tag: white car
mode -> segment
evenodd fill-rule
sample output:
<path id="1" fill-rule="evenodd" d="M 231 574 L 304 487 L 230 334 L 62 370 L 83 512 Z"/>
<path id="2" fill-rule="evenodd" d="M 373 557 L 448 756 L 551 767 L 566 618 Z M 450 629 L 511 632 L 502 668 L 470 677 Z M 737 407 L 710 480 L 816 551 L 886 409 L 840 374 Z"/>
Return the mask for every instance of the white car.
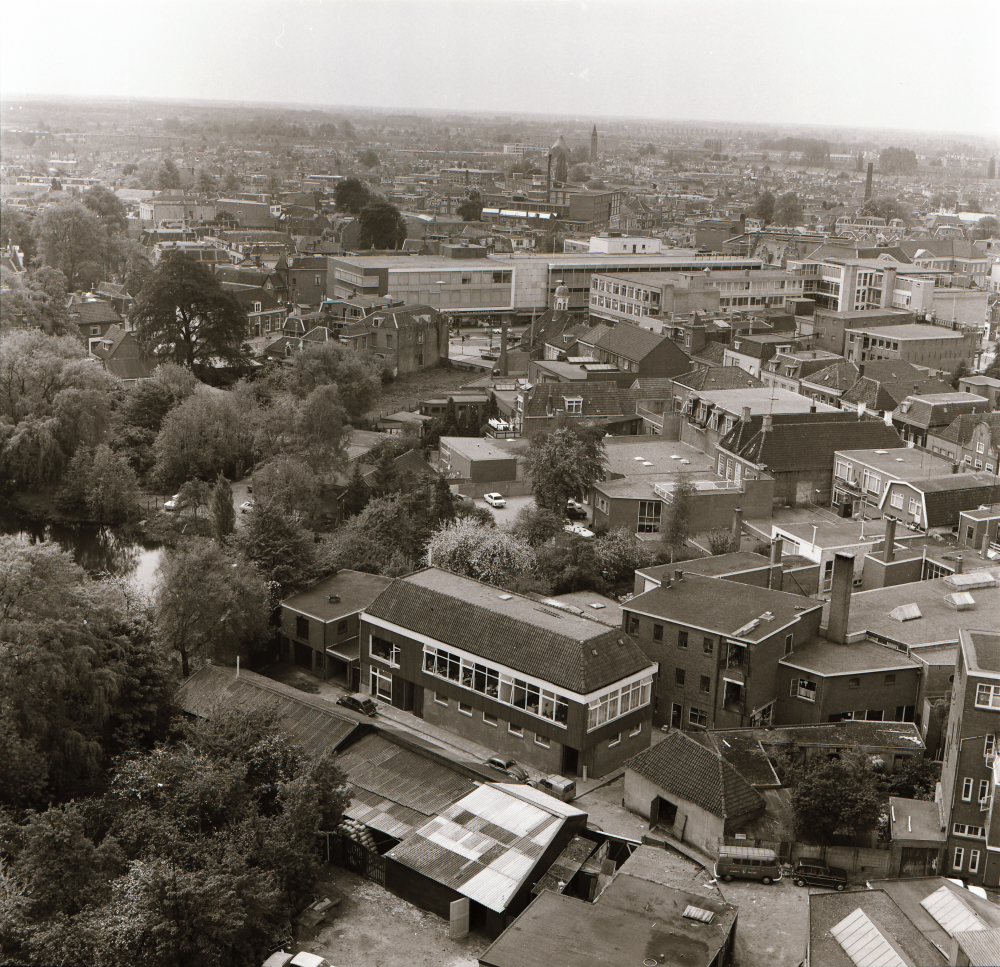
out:
<path id="1" fill-rule="evenodd" d="M 174 495 L 169 499 L 164 502 L 164 510 L 170 512 L 178 511 L 182 508 L 183 504 L 181 500 L 181 494 L 179 493 Z"/>
<path id="2" fill-rule="evenodd" d="M 248 500 L 241 504 L 240 507 L 241 513 L 247 513 L 253 509 L 254 504 L 252 500 Z"/>
<path id="3" fill-rule="evenodd" d="M 501 508 L 505 507 L 506 503 L 505 499 L 502 494 L 495 492 L 485 494 L 483 499 L 492 506 L 496 508 Z"/>
<path id="4" fill-rule="evenodd" d="M 595 532 L 578 523 L 567 523 L 563 528 L 565 532 L 586 538 L 591 538 L 595 537 Z"/>

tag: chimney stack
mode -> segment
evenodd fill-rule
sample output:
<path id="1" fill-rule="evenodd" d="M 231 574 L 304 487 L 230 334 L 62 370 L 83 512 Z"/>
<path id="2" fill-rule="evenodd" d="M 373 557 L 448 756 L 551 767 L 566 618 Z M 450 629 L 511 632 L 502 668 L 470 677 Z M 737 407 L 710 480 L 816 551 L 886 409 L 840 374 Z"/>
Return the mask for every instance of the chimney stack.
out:
<path id="1" fill-rule="evenodd" d="M 740 542 L 742 533 L 742 526 L 743 514 L 741 506 L 734 509 L 733 526 L 733 539 Z"/>
<path id="2" fill-rule="evenodd" d="M 885 543 L 884 548 L 883 559 L 885 563 L 890 563 L 894 561 L 895 553 L 894 545 L 896 525 L 896 518 L 892 517 L 886 517 L 886 528 L 884 538 Z"/>
<path id="3" fill-rule="evenodd" d="M 674 570 L 674 575 L 676 583 L 681 583 L 683 579 L 683 570 L 679 569 Z"/>
<path id="4" fill-rule="evenodd" d="M 741 413 L 741 420 L 746 423 L 749 423 L 751 416 L 752 411 L 750 406 L 743 406 Z"/>
<path id="5" fill-rule="evenodd" d="M 772 423 L 773 423 L 771 414 L 764 414 L 762 420 L 762 432 L 767 433 L 772 429 Z"/>
<path id="6" fill-rule="evenodd" d="M 956 568 L 954 573 L 959 575 L 963 573 L 964 564 L 962 555 L 958 555 L 956 564 Z"/>
<path id="7" fill-rule="evenodd" d="M 772 540 L 770 551 L 770 562 L 772 565 L 781 563 L 783 543 L 783 538 L 779 536 Z"/>
<path id="8" fill-rule="evenodd" d="M 827 637 L 832 642 L 840 644 L 846 643 L 850 610 L 850 602 L 853 586 L 854 555 L 837 552 L 834 559 Z"/>

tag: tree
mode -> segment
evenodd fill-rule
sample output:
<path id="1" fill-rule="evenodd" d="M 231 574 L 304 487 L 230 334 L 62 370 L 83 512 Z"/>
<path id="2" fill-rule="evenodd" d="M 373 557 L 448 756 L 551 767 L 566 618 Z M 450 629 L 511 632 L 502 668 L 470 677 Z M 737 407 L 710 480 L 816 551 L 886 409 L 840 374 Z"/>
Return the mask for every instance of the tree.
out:
<path id="1" fill-rule="evenodd" d="M 338 211 L 343 211 L 356 216 L 367 206 L 372 202 L 373 198 L 372 192 L 363 182 L 356 178 L 348 178 L 337 183 L 334 189 L 334 204 Z"/>
<path id="2" fill-rule="evenodd" d="M 180 500 L 183 505 L 191 507 L 197 520 L 198 509 L 211 501 L 211 488 L 206 481 L 196 478 L 185 482 L 179 490 Z"/>
<path id="3" fill-rule="evenodd" d="M 563 517 L 547 508 L 539 507 L 530 504 L 521 508 L 516 517 L 511 531 L 533 548 L 546 543 L 563 530 Z"/>
<path id="4" fill-rule="evenodd" d="M 218 179 L 209 172 L 204 169 L 199 169 L 196 181 L 196 186 L 199 191 L 208 195 L 217 195 L 219 188 Z"/>
<path id="5" fill-rule="evenodd" d="M 45 208 L 35 219 L 32 229 L 40 262 L 64 272 L 70 290 L 87 285 L 103 276 L 102 264 L 106 254 L 108 239 L 105 229 L 97 215 L 83 204 L 73 201 L 65 201 Z"/>
<path id="6" fill-rule="evenodd" d="M 532 439 L 527 456 L 527 469 L 532 481 L 532 490 L 537 504 L 563 517 L 567 501 L 571 498 L 581 499 L 594 483 L 605 478 L 606 455 L 601 436 L 585 429 L 564 425 L 549 433 L 538 434 Z"/>
<path id="7" fill-rule="evenodd" d="M 182 676 L 189 677 L 193 657 L 201 655 L 226 659 L 240 653 L 245 655 L 269 638 L 268 621 L 268 595 L 262 579 L 253 567 L 240 557 L 227 554 L 214 542 L 188 539 L 167 551 L 158 573 L 160 579 L 154 603 L 158 639 L 165 648 L 176 652 L 180 659 Z"/>
<path id="8" fill-rule="evenodd" d="M 35 243 L 32 231 L 32 222 L 25 213 L 10 205 L 4 204 L 0 206 L 0 247 L 16 246 L 20 248 L 26 262 L 30 263 L 35 258 Z"/>
<path id="9" fill-rule="evenodd" d="M 876 829 L 884 806 L 877 776 L 868 757 L 860 753 L 843 751 L 838 759 L 816 758 L 798 773 L 791 795 L 796 833 L 827 838 L 837 835 L 854 835 Z"/>
<path id="10" fill-rule="evenodd" d="M 297 405 L 294 429 L 301 454 L 314 471 L 334 472 L 341 470 L 346 459 L 347 426 L 338 386 L 319 386 Z"/>
<path id="11" fill-rule="evenodd" d="M 223 176 L 222 187 L 223 191 L 228 194 L 232 194 L 238 192 L 242 189 L 242 181 L 233 171 L 227 170 Z"/>
<path id="12" fill-rule="evenodd" d="M 888 224 L 892 219 L 898 218 L 908 225 L 912 224 L 914 217 L 912 212 L 907 205 L 892 197 L 879 197 L 871 199 L 858 209 L 857 216 L 870 216 L 884 218 Z"/>
<path id="13" fill-rule="evenodd" d="M 286 454 L 279 454 L 256 468 L 254 472 L 253 481 L 255 499 L 271 503 L 284 514 L 291 516 L 296 515 L 305 518 L 313 517 L 318 511 L 321 481 L 309 464 L 297 457 Z"/>
<path id="14" fill-rule="evenodd" d="M 751 210 L 751 216 L 763 221 L 766 225 L 773 221 L 776 202 L 774 195 L 769 191 L 765 191 L 756 202 Z"/>
<path id="15" fill-rule="evenodd" d="M 165 158 L 156 174 L 157 187 L 161 190 L 170 190 L 179 189 L 181 186 L 180 176 L 175 164 L 170 158 Z"/>
<path id="16" fill-rule="evenodd" d="M 373 149 L 369 148 L 359 155 L 358 159 L 359 163 L 370 169 L 380 166 L 381 162 L 377 153 Z"/>
<path id="17" fill-rule="evenodd" d="M 661 540 L 670 553 L 670 562 L 673 563 L 674 557 L 685 544 L 689 536 L 692 498 L 695 492 L 693 485 L 684 478 L 674 488 L 669 502 L 666 507 L 661 526 Z"/>
<path id="18" fill-rule="evenodd" d="M 255 564 L 267 581 L 280 585 L 282 593 L 286 594 L 297 587 L 307 585 L 314 576 L 313 567 L 316 562 L 316 549 L 313 539 L 292 515 L 284 512 L 275 501 L 255 495 L 254 505 L 247 515 L 244 528 L 237 537 L 237 543 L 247 558 Z"/>
<path id="19" fill-rule="evenodd" d="M 176 362 L 191 369 L 212 367 L 217 359 L 229 366 L 244 368 L 248 360 L 244 345 L 247 334 L 247 315 L 240 303 L 222 287 L 206 268 L 175 252 L 158 262 L 135 304 L 132 315 L 138 340 L 145 352 L 162 360 Z"/>
<path id="20" fill-rule="evenodd" d="M 795 192 L 789 192 L 779 196 L 775 204 L 773 216 L 775 224 L 794 227 L 800 224 L 803 217 L 803 207 Z"/>
<path id="21" fill-rule="evenodd" d="M 986 216 L 978 221 L 970 232 L 970 238 L 976 240 L 1000 237 L 1000 220 L 993 216 Z"/>
<path id="22" fill-rule="evenodd" d="M 710 532 L 708 540 L 710 553 L 713 555 L 720 555 L 735 552 L 739 550 L 739 541 L 734 536 L 730 530 L 720 527 L 716 527 Z"/>
<path id="23" fill-rule="evenodd" d="M 887 147 L 880 152 L 878 165 L 880 173 L 887 174 L 912 174 L 918 169 L 916 154 L 910 149 L 895 147 Z"/>
<path id="24" fill-rule="evenodd" d="M 226 477 L 220 473 L 212 490 L 210 505 L 210 510 L 212 517 L 213 533 L 217 542 L 221 542 L 235 530 L 235 512 L 231 485 Z"/>
<path id="25" fill-rule="evenodd" d="M 358 246 L 362 249 L 399 249 L 407 237 L 407 229 L 405 220 L 396 206 L 386 201 L 374 201 L 365 206 L 358 216 L 359 224 Z"/>
<path id="26" fill-rule="evenodd" d="M 654 562 L 655 554 L 649 543 L 641 540 L 627 528 L 623 527 L 598 537 L 591 542 L 596 560 L 602 579 L 612 589 L 631 590 L 636 570 L 648 566 Z"/>
<path id="27" fill-rule="evenodd" d="M 90 188 L 83 194 L 82 199 L 83 205 L 96 214 L 109 235 L 123 235 L 127 230 L 128 225 L 125 205 L 114 192 L 103 186 L 97 185 Z"/>
<path id="28" fill-rule="evenodd" d="M 533 569 L 535 557 L 530 545 L 523 539 L 494 527 L 485 527 L 477 522 L 463 520 L 444 527 L 432 536 L 427 548 L 428 563 L 498 586 L 505 586 L 520 575 Z"/>
<path id="29" fill-rule="evenodd" d="M 481 200 L 477 201 L 470 198 L 466 198 L 456 207 L 456 213 L 466 222 L 480 221 L 482 216 L 483 204 Z"/>
<path id="30" fill-rule="evenodd" d="M 342 499 L 342 505 L 343 515 L 345 519 L 352 517 L 362 511 L 370 499 L 371 491 L 364 479 L 359 462 L 355 461 L 350 479 Z"/>
<path id="31" fill-rule="evenodd" d="M 138 486 L 136 476 L 125 457 L 114 452 L 108 446 L 100 446 L 94 449 L 79 449 L 70 462 L 57 502 L 62 509 L 85 513 L 90 520 L 117 525 L 135 515 Z"/>
<path id="32" fill-rule="evenodd" d="M 336 385 L 340 404 L 348 420 L 355 421 L 377 406 L 382 393 L 381 368 L 378 361 L 368 355 L 356 352 L 334 340 L 305 346 L 302 351 L 292 356 L 290 365 L 279 374 L 280 383 L 300 399 L 304 399 L 320 387 Z"/>

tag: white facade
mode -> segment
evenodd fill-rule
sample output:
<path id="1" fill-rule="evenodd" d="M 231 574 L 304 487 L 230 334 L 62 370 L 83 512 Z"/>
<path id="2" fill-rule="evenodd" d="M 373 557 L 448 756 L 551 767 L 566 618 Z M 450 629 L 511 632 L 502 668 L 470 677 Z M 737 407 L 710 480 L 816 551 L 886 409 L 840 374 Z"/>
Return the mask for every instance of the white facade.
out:
<path id="1" fill-rule="evenodd" d="M 661 253 L 661 239 L 642 236 L 602 236 L 591 236 L 589 251 L 595 254 L 653 254 L 657 255 Z"/>

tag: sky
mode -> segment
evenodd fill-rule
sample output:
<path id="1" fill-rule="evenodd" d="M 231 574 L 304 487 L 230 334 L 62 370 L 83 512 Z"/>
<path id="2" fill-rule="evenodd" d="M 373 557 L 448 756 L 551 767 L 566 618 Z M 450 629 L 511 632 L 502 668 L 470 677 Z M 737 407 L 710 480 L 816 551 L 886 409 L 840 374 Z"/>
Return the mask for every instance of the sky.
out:
<path id="1" fill-rule="evenodd" d="M 1000 0 L 525 0 L 35 0 L 31 3 L 0 0 L 0 97 L 31 93 L 294 103 L 404 110 L 550 114 L 586 118 L 633 117 L 873 128 L 1000 136 L 1000 72 L 997 68 Z"/>

